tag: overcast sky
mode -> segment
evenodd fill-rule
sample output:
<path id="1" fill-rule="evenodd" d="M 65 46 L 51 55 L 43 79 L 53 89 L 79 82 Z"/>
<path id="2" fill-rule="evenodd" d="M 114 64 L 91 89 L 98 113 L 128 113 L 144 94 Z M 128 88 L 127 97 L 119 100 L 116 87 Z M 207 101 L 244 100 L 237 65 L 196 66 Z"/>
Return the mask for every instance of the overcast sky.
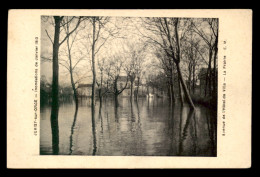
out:
<path id="1" fill-rule="evenodd" d="M 138 34 L 139 32 L 135 29 L 138 25 L 138 18 L 125 19 L 121 18 L 111 17 L 111 24 L 107 24 L 107 28 L 115 28 L 114 24 L 121 28 L 118 34 L 118 38 L 109 38 L 99 51 L 96 56 L 96 61 L 101 58 L 110 56 L 116 53 L 122 53 L 125 49 L 129 43 L 137 45 L 141 42 L 142 38 Z M 47 58 L 52 58 L 52 44 L 50 40 L 47 35 L 46 30 L 48 33 L 52 40 L 53 39 L 54 33 L 54 27 L 51 23 L 52 17 L 48 18 L 42 18 L 41 33 L 41 56 Z M 91 56 L 89 52 L 90 46 L 91 43 L 86 39 L 82 39 L 81 42 L 74 43 L 73 49 L 77 50 L 77 52 L 81 51 L 82 53 L 86 54 L 86 60 L 82 61 L 78 66 L 83 70 L 87 72 L 81 73 L 89 77 L 81 81 L 84 83 L 92 83 L 92 76 L 91 65 L 90 60 Z M 42 60 L 41 65 L 41 75 L 45 75 L 48 81 L 51 82 L 52 78 L 52 62 L 47 62 Z M 60 65 L 59 73 L 60 83 L 70 83 L 68 72 L 64 67 Z M 82 38 L 82 36 L 91 35 L 92 29 L 90 23 L 84 24 L 87 25 L 86 29 L 82 30 L 78 33 L 77 38 Z M 59 58 L 63 58 L 66 59 L 61 52 L 65 51 L 66 43 L 65 41 L 60 47 L 60 51 Z M 145 63 L 146 65 L 150 63 L 155 61 L 153 58 L 154 56 L 150 54 L 146 55 L 147 58 Z M 63 33 L 61 33 L 60 42 L 63 38 Z M 101 39 L 97 46 L 99 46 L 103 41 Z M 88 47 L 83 46 L 82 43 L 88 44 Z M 122 75 L 126 75 L 123 73 L 122 71 Z M 77 61 L 77 59 L 72 61 Z M 153 68 L 148 68 L 149 70 Z M 105 31 L 104 34 L 105 37 Z"/>
<path id="2" fill-rule="evenodd" d="M 129 18 L 111 17 L 110 21 L 111 22 L 107 24 L 105 29 L 114 29 L 119 31 L 115 37 L 110 37 L 105 43 L 99 51 L 96 56 L 96 65 L 100 59 L 105 58 L 108 60 L 112 56 L 116 54 L 122 54 L 126 51 L 129 44 L 136 46 L 140 45 L 144 39 L 141 35 L 140 31 L 145 33 L 140 24 L 140 18 Z M 78 74 L 73 77 L 86 76 L 80 83 L 92 83 L 91 58 L 91 51 L 90 53 L 91 45 L 92 27 L 90 21 L 85 21 L 79 26 L 78 31 L 79 31 L 77 35 L 76 40 L 73 46 L 73 54 L 72 63 L 75 64 L 80 57 L 84 56 L 84 60 L 81 61 L 77 66 L 76 70 Z M 41 23 L 41 56 L 47 58 L 52 58 L 52 44 L 50 40 L 47 35 L 46 30 L 53 41 L 54 32 L 53 17 L 48 17 L 50 18 L 43 17 Z M 161 71 L 157 66 L 159 62 L 154 55 L 152 50 L 148 48 L 145 57 L 144 61 L 144 65 L 146 69 L 146 73 L 150 73 L 155 74 Z M 44 62 L 42 59 L 41 66 L 41 75 L 45 75 L 48 82 L 52 81 L 52 62 Z M 70 80 L 69 73 L 65 67 L 59 64 L 59 76 L 60 84 L 70 84 Z M 68 60 L 65 54 L 67 50 L 65 41 L 60 47 L 59 60 Z M 100 36 L 103 37 L 107 37 L 108 33 L 104 29 Z M 97 44 L 96 49 L 105 41 L 101 38 Z M 64 30 L 61 31 L 60 38 L 60 42 L 64 37 Z M 71 29 L 76 25 L 77 19 L 72 23 Z M 70 39 L 75 35 L 75 31 L 71 36 Z M 122 75 L 126 75 L 122 71 Z M 205 33 L 208 30 L 205 28 Z M 200 28 L 204 28 L 202 25 Z M 185 66 L 183 69 L 185 70 Z"/>

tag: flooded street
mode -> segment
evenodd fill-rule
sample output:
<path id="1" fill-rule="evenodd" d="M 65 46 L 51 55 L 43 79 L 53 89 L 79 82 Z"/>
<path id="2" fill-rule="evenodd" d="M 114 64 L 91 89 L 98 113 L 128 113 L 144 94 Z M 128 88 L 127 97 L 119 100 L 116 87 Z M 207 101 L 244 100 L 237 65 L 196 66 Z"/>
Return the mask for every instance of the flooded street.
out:
<path id="1" fill-rule="evenodd" d="M 196 105 L 196 111 L 190 111 L 188 105 L 183 106 L 176 104 L 171 110 L 167 99 L 157 98 L 139 98 L 138 103 L 134 100 L 131 102 L 129 98 L 119 98 L 119 106 L 115 108 L 114 99 L 103 99 L 102 106 L 97 100 L 96 104 L 94 117 L 92 117 L 91 110 L 91 103 L 90 99 L 83 99 L 79 101 L 79 108 L 75 113 L 75 106 L 73 102 L 60 103 L 59 114 L 59 136 L 58 155 L 88 155 L 111 156 L 216 156 L 216 116 L 207 108 Z M 50 116 L 51 112 L 51 105 L 41 105 L 40 140 L 40 151 L 41 155 L 49 155 L 53 154 L 51 126 Z"/>

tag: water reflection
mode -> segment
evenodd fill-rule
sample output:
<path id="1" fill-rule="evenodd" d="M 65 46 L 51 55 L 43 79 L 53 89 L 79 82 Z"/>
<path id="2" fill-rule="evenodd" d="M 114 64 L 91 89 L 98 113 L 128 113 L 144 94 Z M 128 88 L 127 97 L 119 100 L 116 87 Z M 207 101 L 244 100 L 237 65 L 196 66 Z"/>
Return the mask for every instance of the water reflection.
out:
<path id="1" fill-rule="evenodd" d="M 51 121 L 52 137 L 52 145 L 53 153 L 54 155 L 58 155 L 59 153 L 59 128 L 58 117 L 59 107 L 57 106 L 53 106 L 53 108 L 51 112 Z"/>
<path id="2" fill-rule="evenodd" d="M 102 100 L 99 104 L 99 118 L 101 122 L 101 131 L 103 134 L 103 123 L 102 110 Z"/>
<path id="3" fill-rule="evenodd" d="M 183 113 L 182 114 L 183 110 L 183 109 L 181 105 L 180 109 L 181 108 L 180 114 L 181 112 L 180 119 L 180 131 L 179 135 L 180 133 L 179 147 L 179 151 L 178 155 L 183 155 L 183 144 L 186 139 L 188 135 L 188 128 L 190 125 L 191 119 L 195 117 L 194 110 L 192 109 L 189 110 L 189 113 L 186 119 L 183 130 L 182 129 L 182 120 L 184 120 Z M 191 128 L 191 137 L 195 137 L 196 136 L 192 130 Z M 196 144 L 195 146 L 194 144 L 193 149 L 196 149 L 196 148 Z M 196 156 L 196 150 L 195 151 L 195 152 L 192 153 Z M 193 138 L 192 138 L 193 140 L 195 139 Z M 194 121 L 195 123 L 195 118 Z"/>
<path id="4" fill-rule="evenodd" d="M 118 98 L 118 105 L 115 105 L 114 99 L 106 98 L 102 103 L 98 103 L 92 108 L 88 99 L 83 99 L 79 102 L 79 106 L 76 110 L 74 102 L 67 102 L 60 105 L 59 112 L 59 121 L 55 126 L 49 122 L 51 107 L 47 105 L 41 106 L 41 129 L 40 142 L 41 154 L 86 155 L 120 156 L 122 155 L 153 156 L 216 156 L 216 113 L 212 113 L 209 109 L 197 105 L 196 111 L 192 110 L 186 105 L 182 106 L 178 103 L 170 107 L 167 101 L 160 98 L 140 98 L 137 100 L 133 100 L 126 98 Z M 95 111 L 96 107 L 98 111 L 96 115 Z"/>
<path id="5" fill-rule="evenodd" d="M 210 137 L 210 141 L 212 148 L 211 147 L 212 153 L 212 154 L 216 155 L 216 147 L 215 149 L 216 145 L 216 121 L 215 116 L 216 118 L 216 112 L 212 111 L 214 112 L 208 112 L 208 114 L 206 114 L 207 125 L 208 129 L 208 136 Z M 212 117 L 214 118 L 211 118 Z"/>
<path id="6" fill-rule="evenodd" d="M 93 139 L 92 137 L 93 141 L 93 150 L 92 155 L 96 155 L 97 147 L 96 132 L 95 116 L 95 107 L 91 107 L 91 111 L 92 115 L 91 117 L 92 121 L 92 131 Z"/>
<path id="7" fill-rule="evenodd" d="M 74 115 L 74 118 L 73 123 L 71 127 L 70 143 L 70 153 L 69 154 L 71 155 L 73 151 L 73 138 L 74 130 L 77 118 L 78 108 L 79 107 L 76 107 Z"/>

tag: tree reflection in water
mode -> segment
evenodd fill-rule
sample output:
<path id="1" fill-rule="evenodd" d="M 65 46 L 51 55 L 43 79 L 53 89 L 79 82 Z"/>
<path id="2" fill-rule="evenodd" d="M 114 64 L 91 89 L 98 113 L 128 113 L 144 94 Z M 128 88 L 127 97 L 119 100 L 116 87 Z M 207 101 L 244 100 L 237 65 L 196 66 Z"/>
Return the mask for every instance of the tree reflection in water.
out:
<path id="1" fill-rule="evenodd" d="M 77 105 L 75 111 L 74 116 L 73 123 L 71 127 L 70 143 L 70 150 L 69 155 L 71 155 L 73 151 L 73 138 L 74 130 L 77 118 L 78 110 L 78 108 Z"/>
<path id="2" fill-rule="evenodd" d="M 141 131 L 141 120 L 139 107 L 138 100 L 135 101 L 137 110 L 138 123 L 138 127 Z"/>
<path id="3" fill-rule="evenodd" d="M 102 109 L 102 101 L 100 101 L 99 106 L 99 116 L 98 116 L 101 122 L 101 132 L 102 134 L 104 130 L 103 129 L 103 122 Z"/>
<path id="4" fill-rule="evenodd" d="M 180 109 L 181 109 L 180 114 L 180 129 L 179 129 L 180 131 L 179 136 L 180 134 L 179 145 L 179 152 L 178 154 L 179 156 L 183 155 L 183 142 L 186 140 L 188 128 L 190 124 L 191 119 L 195 116 L 195 111 L 194 109 L 190 109 L 186 120 L 182 131 L 182 120 L 186 117 L 183 117 L 183 106 L 181 106 Z"/>
<path id="5" fill-rule="evenodd" d="M 59 153 L 59 128 L 58 117 L 59 107 L 58 105 L 56 106 L 52 106 L 51 118 L 51 122 L 52 138 L 52 147 L 53 153 L 54 155 L 58 155 Z"/>
<path id="6" fill-rule="evenodd" d="M 62 103 L 59 109 L 59 123 L 49 121 L 51 111 L 49 106 L 42 107 L 41 114 L 41 149 L 41 154 L 53 154 L 74 155 L 78 154 L 85 155 L 141 155 L 145 156 L 149 155 L 162 156 L 216 156 L 216 114 L 207 108 L 201 106 L 197 106 L 196 111 L 192 110 L 186 105 L 181 106 L 177 103 L 169 107 L 166 99 L 163 105 L 163 99 L 153 98 L 140 98 L 131 102 L 129 98 L 119 98 L 119 105 L 116 106 L 113 99 L 109 100 L 104 99 L 102 106 L 98 101 L 95 107 L 99 107 L 97 115 L 87 100 L 82 100 L 79 109 L 75 109 L 75 104 L 71 103 Z"/>
<path id="7" fill-rule="evenodd" d="M 170 140 L 171 140 L 170 142 L 170 146 L 169 155 L 172 154 L 174 154 L 174 139 L 175 135 L 174 130 L 174 113 L 175 105 L 172 105 L 169 109 L 169 119 L 168 117 L 169 121 L 168 119 L 169 128 Z"/>
<path id="8" fill-rule="evenodd" d="M 92 106 L 91 108 L 92 122 L 92 128 L 93 142 L 93 151 L 92 155 L 96 155 L 97 147 L 96 132 L 95 117 L 95 106 Z"/>
<path id="9" fill-rule="evenodd" d="M 208 130 L 208 134 L 210 139 L 211 147 L 211 151 L 214 156 L 216 156 L 216 118 L 215 120 L 216 114 L 215 116 L 216 112 L 215 111 L 209 112 L 207 111 L 206 117 Z"/>

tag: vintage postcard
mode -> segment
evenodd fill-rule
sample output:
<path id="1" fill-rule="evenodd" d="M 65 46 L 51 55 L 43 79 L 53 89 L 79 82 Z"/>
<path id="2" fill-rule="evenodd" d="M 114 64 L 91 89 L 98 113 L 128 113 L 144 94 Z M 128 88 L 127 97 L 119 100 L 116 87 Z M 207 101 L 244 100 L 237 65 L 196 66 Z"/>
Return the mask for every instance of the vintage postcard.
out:
<path id="1" fill-rule="evenodd" d="M 9 10 L 8 22 L 7 138 L 7 168 L 179 168 L 251 168 L 251 127 L 252 57 L 252 10 L 134 10 L 27 10 Z"/>

